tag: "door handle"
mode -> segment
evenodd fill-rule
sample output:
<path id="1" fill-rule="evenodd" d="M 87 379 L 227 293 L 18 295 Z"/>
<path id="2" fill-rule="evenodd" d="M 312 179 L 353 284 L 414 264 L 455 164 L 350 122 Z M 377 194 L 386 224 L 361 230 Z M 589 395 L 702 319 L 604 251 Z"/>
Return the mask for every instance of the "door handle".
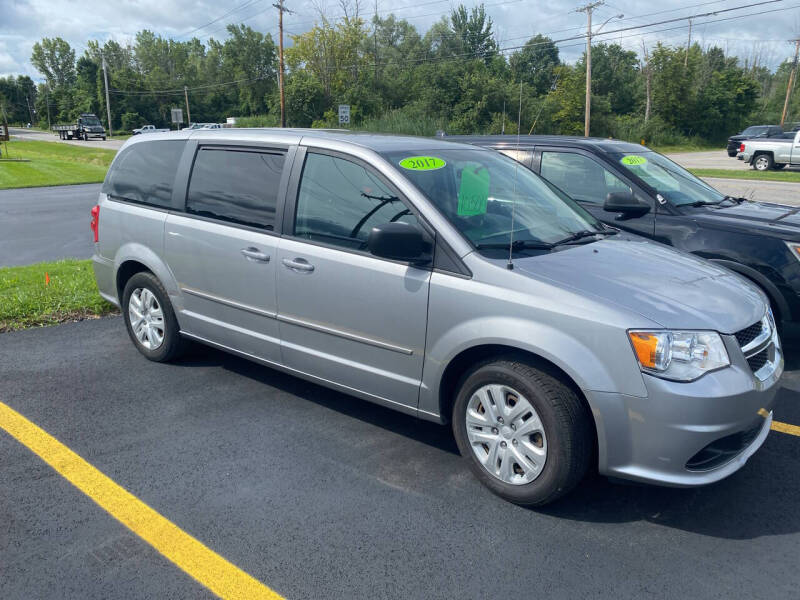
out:
<path id="1" fill-rule="evenodd" d="M 285 266 L 290 269 L 295 271 L 309 273 L 314 271 L 314 266 L 310 264 L 306 259 L 300 258 L 290 259 L 284 258 L 282 261 Z"/>
<path id="2" fill-rule="evenodd" d="M 241 254 L 245 256 L 248 260 L 267 263 L 270 259 L 270 256 L 259 251 L 259 249 L 254 247 L 250 247 L 241 249 Z"/>

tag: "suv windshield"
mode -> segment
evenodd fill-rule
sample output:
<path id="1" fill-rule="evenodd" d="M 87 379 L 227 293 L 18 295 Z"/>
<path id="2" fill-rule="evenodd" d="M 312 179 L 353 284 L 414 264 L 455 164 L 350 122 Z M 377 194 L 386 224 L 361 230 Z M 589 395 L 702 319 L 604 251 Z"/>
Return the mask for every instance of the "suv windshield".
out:
<path id="1" fill-rule="evenodd" d="M 700 202 L 717 204 L 723 201 L 725 196 L 682 167 L 665 157 L 653 151 L 643 151 L 636 154 L 618 153 L 613 153 L 609 155 L 619 166 L 624 171 L 643 182 L 667 200 L 678 206 Z"/>
<path id="2" fill-rule="evenodd" d="M 417 187 L 454 225 L 477 249 L 499 251 L 513 240 L 511 234 L 513 214 L 513 238 L 515 252 L 530 249 L 545 249 L 572 236 L 578 239 L 605 232 L 604 226 L 571 199 L 558 195 L 539 177 L 515 161 L 495 152 L 486 150 L 453 148 L 427 151 L 423 157 L 419 152 L 388 152 L 383 155 Z"/>
<path id="3" fill-rule="evenodd" d="M 756 136 L 767 132 L 768 127 L 764 126 L 752 126 L 745 129 L 740 135 Z"/>

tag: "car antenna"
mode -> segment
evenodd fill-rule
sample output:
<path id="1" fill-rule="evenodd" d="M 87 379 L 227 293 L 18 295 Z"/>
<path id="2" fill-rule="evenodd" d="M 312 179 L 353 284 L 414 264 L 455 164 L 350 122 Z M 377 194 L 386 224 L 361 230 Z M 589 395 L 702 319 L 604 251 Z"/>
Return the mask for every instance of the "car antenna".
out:
<path id="1" fill-rule="evenodd" d="M 508 271 L 514 269 L 512 257 L 513 253 L 513 244 L 516 198 L 517 171 L 519 167 L 519 163 L 517 159 L 515 167 L 513 189 L 511 222 L 509 248 L 509 256 L 507 266 Z M 522 91 L 522 82 L 520 82 L 519 106 L 518 113 L 517 144 L 516 142 L 517 158 L 519 155 L 521 119 Z"/>

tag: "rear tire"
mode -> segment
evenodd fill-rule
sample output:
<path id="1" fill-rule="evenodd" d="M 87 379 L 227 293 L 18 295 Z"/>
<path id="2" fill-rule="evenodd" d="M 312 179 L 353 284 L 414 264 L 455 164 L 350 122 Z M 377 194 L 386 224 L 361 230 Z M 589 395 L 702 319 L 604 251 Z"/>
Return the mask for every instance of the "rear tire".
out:
<path id="1" fill-rule="evenodd" d="M 160 281 L 150 272 L 140 272 L 133 275 L 125 285 L 122 300 L 122 311 L 129 336 L 140 353 L 150 360 L 157 362 L 166 362 L 174 359 L 184 352 L 187 344 L 180 336 L 180 329 L 167 293 Z"/>
<path id="2" fill-rule="evenodd" d="M 735 157 L 737 156 L 737 152 L 735 151 L 728 151 L 727 153 L 730 158 Z"/>
<path id="3" fill-rule="evenodd" d="M 550 503 L 572 490 L 583 478 L 591 463 L 594 444 L 590 416 L 577 394 L 556 375 L 517 357 L 507 356 L 481 363 L 463 377 L 453 409 L 452 421 L 455 438 L 460 451 L 478 480 L 500 497 L 519 505 L 540 506 Z"/>
<path id="4" fill-rule="evenodd" d="M 753 158 L 753 168 L 758 171 L 766 171 L 770 170 L 773 166 L 773 161 L 772 157 L 768 154 L 759 154 Z"/>

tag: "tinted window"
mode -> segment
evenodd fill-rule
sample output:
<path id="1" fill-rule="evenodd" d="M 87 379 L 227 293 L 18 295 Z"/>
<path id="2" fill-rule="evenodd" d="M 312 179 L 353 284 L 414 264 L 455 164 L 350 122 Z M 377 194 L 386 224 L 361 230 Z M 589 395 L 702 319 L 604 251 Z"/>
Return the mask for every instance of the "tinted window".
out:
<path id="1" fill-rule="evenodd" d="M 397 196 L 373 173 L 353 162 L 331 156 L 309 153 L 305 163 L 297 202 L 295 235 L 353 249 L 364 249 L 371 228 L 376 225 L 396 221 L 416 223 L 416 219 Z"/>
<path id="2" fill-rule="evenodd" d="M 174 178 L 185 144 L 183 140 L 157 141 L 136 143 L 125 149 L 115 162 L 104 183 L 103 192 L 111 196 L 135 202 L 166 208 L 170 208 Z"/>
<path id="3" fill-rule="evenodd" d="M 199 151 L 195 159 L 187 196 L 186 209 L 189 213 L 272 230 L 274 228 L 278 191 L 284 160 L 284 153 L 206 148 Z"/>
<path id="4" fill-rule="evenodd" d="M 499 152 L 519 162 L 530 169 L 532 163 L 533 151 L 529 150 L 520 150 L 508 148 L 497 149 Z"/>
<path id="5" fill-rule="evenodd" d="M 540 175 L 568 194 L 572 199 L 602 204 L 610 192 L 631 192 L 631 188 L 613 174 L 591 158 L 576 153 L 543 152 L 542 157 Z"/>

